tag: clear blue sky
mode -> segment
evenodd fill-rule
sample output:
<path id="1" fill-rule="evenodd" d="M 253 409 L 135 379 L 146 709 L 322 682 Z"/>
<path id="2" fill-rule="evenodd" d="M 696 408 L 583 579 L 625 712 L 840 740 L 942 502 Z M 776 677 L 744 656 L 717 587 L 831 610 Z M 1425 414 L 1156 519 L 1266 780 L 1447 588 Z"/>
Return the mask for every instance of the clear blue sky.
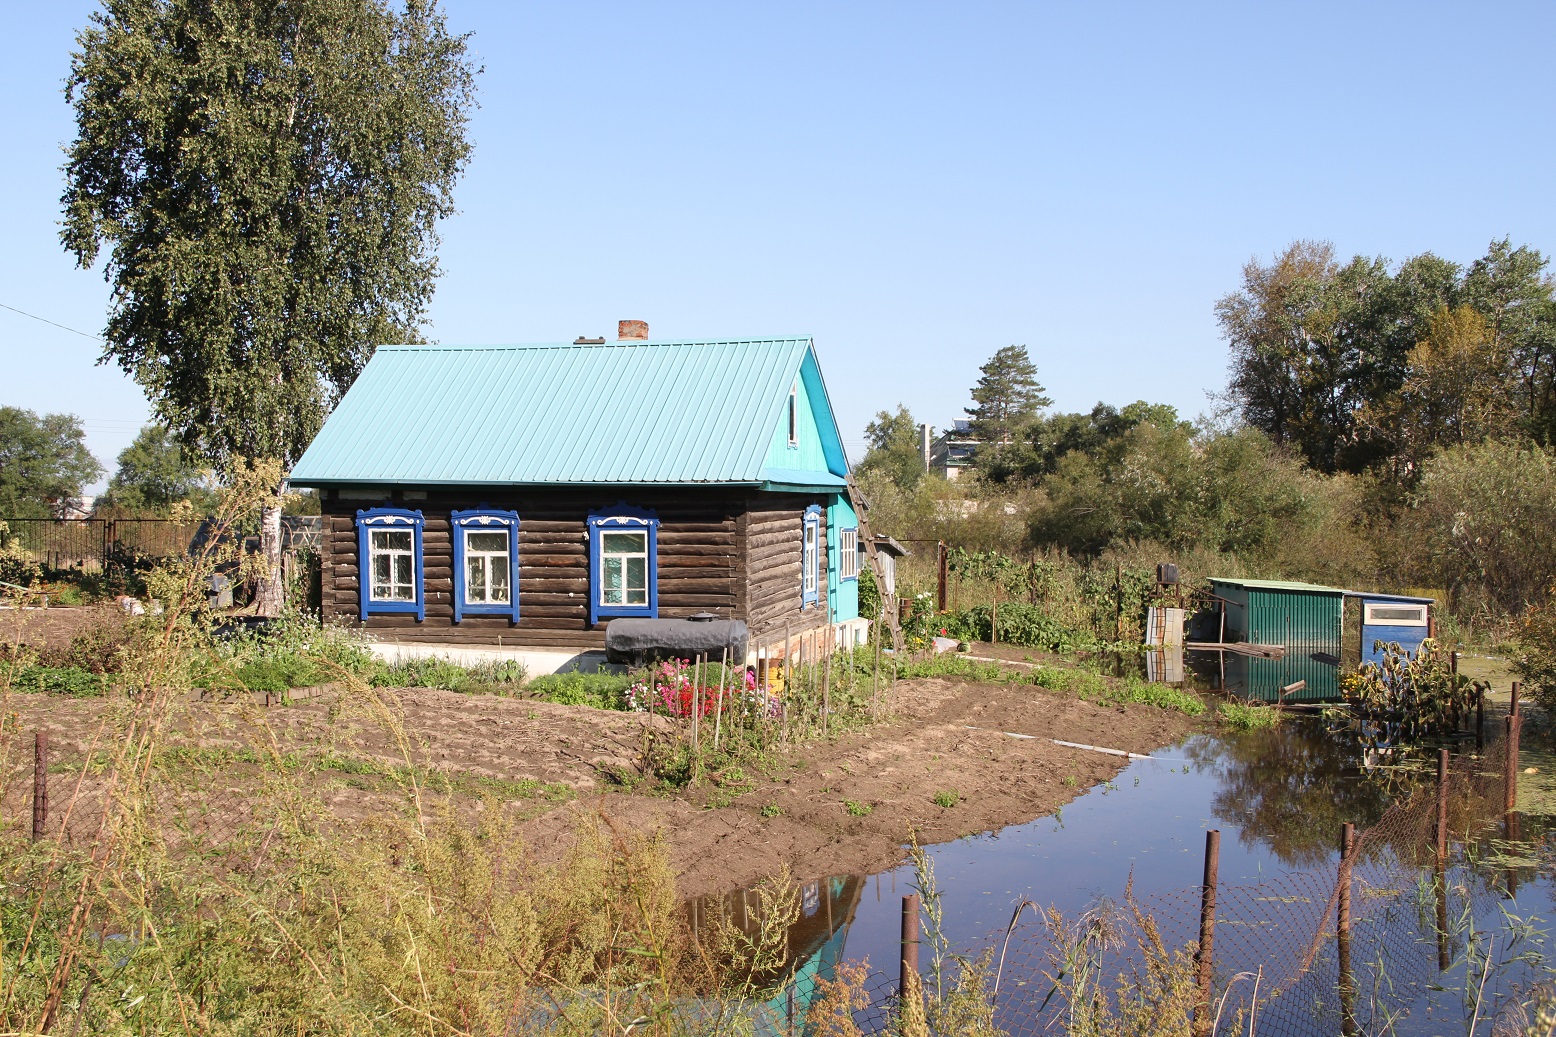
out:
<path id="1" fill-rule="evenodd" d="M 1556 5 L 815 3 L 488 3 L 448 0 L 451 27 L 474 33 L 482 107 L 473 120 L 474 158 L 457 194 L 462 213 L 443 227 L 443 275 L 428 331 L 439 342 L 544 341 L 613 333 L 618 318 L 647 319 L 656 337 L 813 334 L 852 454 L 872 413 L 900 402 L 939 427 L 960 416 L 980 364 L 1003 344 L 1027 344 L 1059 409 L 1151 399 L 1196 415 L 1225 380 L 1225 350 L 1212 317 L 1214 299 L 1236 288 L 1241 264 L 1301 237 L 1333 240 L 1339 250 L 1402 258 L 1429 249 L 1465 263 L 1497 236 L 1553 251 L 1551 41 L 1556 35 Z M 74 36 L 92 4 L 10 2 L 0 70 L 8 145 L 0 174 L 0 301 L 91 333 L 101 329 L 107 292 L 99 273 L 78 271 L 57 244 L 60 149 L 73 130 L 60 90 Z M 149 412 L 139 390 L 112 367 L 95 367 L 96 343 L 0 309 L 0 403 L 83 416 L 92 449 L 108 466 Z"/>

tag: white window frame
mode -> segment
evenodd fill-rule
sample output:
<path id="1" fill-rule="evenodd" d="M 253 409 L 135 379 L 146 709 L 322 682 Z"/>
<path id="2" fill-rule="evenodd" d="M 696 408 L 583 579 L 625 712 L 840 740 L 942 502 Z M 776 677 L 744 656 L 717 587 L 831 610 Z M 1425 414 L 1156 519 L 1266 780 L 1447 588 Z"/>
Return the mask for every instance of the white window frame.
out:
<path id="1" fill-rule="evenodd" d="M 465 604 L 476 606 L 490 605 L 511 606 L 513 591 L 511 578 L 512 564 L 512 536 L 505 524 L 488 528 L 464 526 L 459 531 L 464 540 L 463 550 L 464 564 L 463 600 Z M 500 550 L 474 548 L 469 541 L 472 535 L 501 535 L 505 546 Z M 477 598 L 473 595 L 471 581 L 471 562 L 480 561 L 483 572 L 483 597 Z M 494 572 L 503 575 L 507 593 L 502 599 L 492 597 Z"/>
<path id="2" fill-rule="evenodd" d="M 616 529 L 605 529 L 601 530 L 600 559 L 600 574 L 597 605 L 602 608 L 648 608 L 650 595 L 649 552 L 650 531 L 642 526 Z M 621 592 L 623 600 L 615 602 L 605 600 L 609 589 L 606 577 L 607 561 L 613 558 L 622 559 L 622 579 Z M 631 601 L 630 570 L 628 561 L 639 557 L 643 563 L 643 601 Z M 629 536 L 638 538 L 642 546 L 640 551 L 626 552 L 608 551 L 606 547 L 606 537 Z"/>
<path id="3" fill-rule="evenodd" d="M 1364 605 L 1364 626 L 1428 627 L 1428 606 L 1423 603 L 1376 601 L 1366 601 Z M 1375 611 L 1384 609 L 1417 609 L 1420 617 L 1415 619 L 1378 618 Z"/>
<path id="4" fill-rule="evenodd" d="M 821 512 L 819 507 L 813 506 L 805 511 L 802 535 L 802 609 L 819 602 L 821 522 Z"/>
<path id="5" fill-rule="evenodd" d="M 858 579 L 860 566 L 860 549 L 857 527 L 844 527 L 839 530 L 839 580 Z"/>
<path id="6" fill-rule="evenodd" d="M 368 574 L 369 582 L 369 600 L 375 603 L 414 603 L 417 596 L 417 561 L 414 530 L 408 526 L 392 526 L 368 530 L 369 558 Z M 410 543 L 404 549 L 379 545 L 380 537 L 386 538 L 402 533 Z M 408 579 L 402 583 L 395 578 L 395 558 L 403 557 L 409 561 Z M 387 584 L 380 584 L 377 575 L 377 561 L 382 557 L 389 558 L 389 578 Z M 380 594 L 380 587 L 386 588 L 387 595 Z M 405 590 L 403 595 L 394 592 L 401 589 Z"/>
<path id="7" fill-rule="evenodd" d="M 797 398 L 797 381 L 791 385 L 791 390 L 788 397 L 787 411 L 788 419 L 788 445 L 792 447 L 797 446 L 799 429 Z"/>

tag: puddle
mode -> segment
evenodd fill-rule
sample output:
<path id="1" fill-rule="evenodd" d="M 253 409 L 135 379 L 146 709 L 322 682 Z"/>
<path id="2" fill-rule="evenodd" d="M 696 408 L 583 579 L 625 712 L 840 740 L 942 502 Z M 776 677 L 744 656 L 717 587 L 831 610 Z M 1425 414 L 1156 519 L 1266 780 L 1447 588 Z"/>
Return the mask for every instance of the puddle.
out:
<path id="1" fill-rule="evenodd" d="M 1428 775 L 1423 768 L 1396 768 L 1366 776 L 1355 744 L 1314 719 L 1294 719 L 1273 730 L 1220 736 L 1199 735 L 1129 765 L 1112 783 L 1088 791 L 1055 815 L 927 849 L 942 897 L 946 934 L 952 946 L 965 950 L 989 945 L 990 935 L 1008 925 L 1014 905 L 1024 898 L 1074 917 L 1104 898 L 1120 899 L 1129 883 L 1140 898 L 1197 890 L 1202 878 L 1205 831 L 1221 830 L 1220 884 L 1255 884 L 1292 871 L 1335 868 L 1342 823 L 1365 829 Z M 876 874 L 832 877 L 803 887 L 804 915 L 789 939 L 792 963 L 801 981 L 780 999 L 791 1000 L 810 975 L 828 974 L 838 961 L 868 959 L 873 972 L 895 976 L 900 944 L 901 896 L 915 890 L 911 865 Z M 1547 936 L 1553 911 L 1550 879 L 1526 866 L 1512 873 L 1516 897 L 1475 908 L 1477 931 L 1505 925 L 1500 910 L 1537 918 L 1532 939 Z M 1538 768 L 1520 778 L 1520 803 L 1537 811 L 1556 804 L 1556 754 L 1526 738 L 1521 766 Z M 1508 864 L 1506 847 L 1487 837 L 1462 855 L 1482 862 L 1457 864 L 1451 882 L 1504 890 Z M 1439 1033 L 1458 996 L 1422 993 L 1394 1032 L 1401 1035 Z M 699 919 L 723 907 L 748 920 L 752 893 L 705 901 L 694 908 Z M 1532 813 L 1523 819 L 1522 837 L 1539 842 L 1553 830 L 1550 817 Z M 1503 986 L 1535 977 L 1509 972 L 1498 979 Z M 1500 730 L 1500 717 L 1487 716 L 1487 732 Z M 1402 905 L 1416 891 L 1399 893 Z M 1454 751 L 1473 751 L 1473 740 Z M 1466 1032 L 1462 1018 L 1453 1030 Z"/>

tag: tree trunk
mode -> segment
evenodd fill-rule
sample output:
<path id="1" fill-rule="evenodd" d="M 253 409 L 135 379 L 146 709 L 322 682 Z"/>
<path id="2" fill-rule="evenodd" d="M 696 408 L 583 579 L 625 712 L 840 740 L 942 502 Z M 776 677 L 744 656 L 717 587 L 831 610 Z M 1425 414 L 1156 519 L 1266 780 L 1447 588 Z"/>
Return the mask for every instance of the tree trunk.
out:
<path id="1" fill-rule="evenodd" d="M 262 504 L 260 520 L 260 553 L 262 557 L 262 564 L 256 590 L 256 614 L 263 617 L 276 618 L 282 614 L 285 595 L 285 589 L 281 561 L 282 550 L 281 537 L 282 499 L 279 493 Z"/>

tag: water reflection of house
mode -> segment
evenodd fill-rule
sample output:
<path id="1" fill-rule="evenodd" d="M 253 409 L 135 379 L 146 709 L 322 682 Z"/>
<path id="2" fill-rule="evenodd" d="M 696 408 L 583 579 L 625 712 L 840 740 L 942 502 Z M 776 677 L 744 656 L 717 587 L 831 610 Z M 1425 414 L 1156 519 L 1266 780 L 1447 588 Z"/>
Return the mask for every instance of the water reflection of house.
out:
<path id="1" fill-rule="evenodd" d="M 789 1024 L 791 1032 L 802 1023 L 818 991 L 817 979 L 832 979 L 843 956 L 847 932 L 856 915 L 863 888 L 863 878 L 851 875 L 824 879 L 803 884 L 799 887 L 800 914 L 788 932 L 786 965 L 775 975 L 757 977 L 758 984 L 780 990 L 767 1004 L 768 1009 Z M 721 914 L 748 936 L 760 931 L 760 897 L 756 891 L 748 889 L 692 902 L 689 908 L 694 931 Z"/>

